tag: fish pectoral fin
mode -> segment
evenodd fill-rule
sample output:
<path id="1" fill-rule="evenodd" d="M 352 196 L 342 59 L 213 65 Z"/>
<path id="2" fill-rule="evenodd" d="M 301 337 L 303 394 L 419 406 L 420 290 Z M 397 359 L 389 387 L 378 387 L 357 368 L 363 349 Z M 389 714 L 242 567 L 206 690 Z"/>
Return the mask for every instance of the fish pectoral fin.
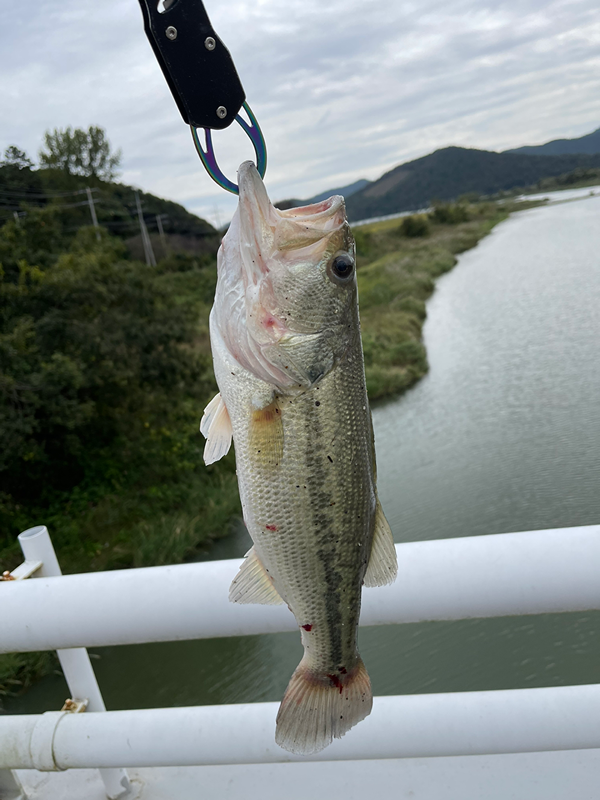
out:
<path id="1" fill-rule="evenodd" d="M 252 462 L 259 467 L 275 467 L 279 465 L 283 456 L 283 443 L 284 437 L 282 415 L 277 399 L 276 399 L 264 408 L 254 410 L 251 417 L 249 435 L 249 445 Z"/>
<path id="2" fill-rule="evenodd" d="M 233 434 L 229 413 L 219 392 L 206 407 L 200 425 L 200 432 L 207 438 L 203 456 L 206 465 L 210 465 L 226 455 L 230 448 Z"/>
<path id="3" fill-rule="evenodd" d="M 244 604 L 256 604 L 273 605 L 285 603 L 274 587 L 272 580 L 253 547 L 247 555 L 230 587 L 229 596 L 229 601 Z"/>
<path id="4" fill-rule="evenodd" d="M 375 528 L 370 558 L 364 580 L 364 586 L 369 587 L 382 586 L 393 583 L 397 575 L 397 557 L 391 530 L 383 511 L 379 500 L 377 500 Z"/>

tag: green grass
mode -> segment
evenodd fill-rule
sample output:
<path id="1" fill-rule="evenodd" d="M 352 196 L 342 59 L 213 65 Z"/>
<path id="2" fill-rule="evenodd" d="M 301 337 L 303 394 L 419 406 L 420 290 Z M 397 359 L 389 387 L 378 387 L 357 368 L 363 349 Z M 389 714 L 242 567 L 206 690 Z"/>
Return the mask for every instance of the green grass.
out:
<path id="1" fill-rule="evenodd" d="M 55 652 L 39 652 L 37 653 L 12 653 L 0 656 L 0 708 L 2 708 L 2 702 L 3 698 L 15 695 L 27 689 L 41 677 L 54 671 L 60 669 Z"/>

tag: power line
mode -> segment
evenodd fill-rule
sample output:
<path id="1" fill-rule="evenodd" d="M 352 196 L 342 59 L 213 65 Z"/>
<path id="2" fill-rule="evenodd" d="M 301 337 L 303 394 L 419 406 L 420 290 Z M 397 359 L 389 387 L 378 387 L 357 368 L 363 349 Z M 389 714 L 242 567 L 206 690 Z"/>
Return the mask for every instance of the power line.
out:
<path id="1" fill-rule="evenodd" d="M 56 204 L 49 207 L 52 209 L 57 209 L 59 210 L 87 206 L 89 201 L 85 200 L 86 201 L 81 202 L 65 204 Z M 9 205 L 4 205 L 0 203 L 0 210 L 5 211 L 14 211 L 12 210 L 22 211 L 21 206 Z M 23 211 L 24 215 L 28 212 Z"/>
<path id="2" fill-rule="evenodd" d="M 65 197 L 86 194 L 87 189 L 75 190 L 77 191 L 63 192 L 35 193 L 26 191 L 14 192 L 0 188 L 0 195 L 23 199 L 35 198 L 40 199 L 51 199 L 57 197 Z M 90 191 L 95 192 L 101 191 L 100 189 L 94 188 Z"/>

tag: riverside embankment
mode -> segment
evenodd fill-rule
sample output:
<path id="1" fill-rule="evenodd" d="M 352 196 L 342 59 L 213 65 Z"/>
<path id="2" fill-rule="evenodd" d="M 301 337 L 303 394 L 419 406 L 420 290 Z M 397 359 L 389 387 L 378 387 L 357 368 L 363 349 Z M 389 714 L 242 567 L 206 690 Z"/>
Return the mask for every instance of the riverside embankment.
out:
<path id="1" fill-rule="evenodd" d="M 358 278 L 362 335 L 368 391 L 371 400 L 393 396 L 412 386 L 428 371 L 427 351 L 422 340 L 422 330 L 426 315 L 426 302 L 434 291 L 436 279 L 456 265 L 457 255 L 473 247 L 512 212 L 536 204 L 530 201 L 504 203 L 482 203 L 467 205 L 439 205 L 428 215 L 422 214 L 363 225 L 355 229 L 358 258 Z"/>

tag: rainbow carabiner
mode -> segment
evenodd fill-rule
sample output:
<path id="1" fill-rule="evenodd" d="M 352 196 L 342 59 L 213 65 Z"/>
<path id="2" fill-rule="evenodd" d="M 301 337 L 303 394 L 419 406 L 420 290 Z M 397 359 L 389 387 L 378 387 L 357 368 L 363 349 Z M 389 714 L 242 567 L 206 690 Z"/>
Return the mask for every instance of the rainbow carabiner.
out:
<path id="1" fill-rule="evenodd" d="M 205 148 L 201 143 L 197 128 L 191 125 L 191 130 L 194 143 L 199 156 L 210 177 L 222 188 L 234 194 L 239 194 L 238 186 L 226 177 L 217 163 L 212 141 L 212 133 L 210 128 L 202 128 L 205 136 Z M 243 107 L 251 121 L 249 125 L 239 112 L 234 119 L 247 134 L 253 145 L 256 157 L 256 165 L 261 178 L 264 178 L 267 162 L 266 144 L 259 125 L 247 102 L 244 100 Z"/>

